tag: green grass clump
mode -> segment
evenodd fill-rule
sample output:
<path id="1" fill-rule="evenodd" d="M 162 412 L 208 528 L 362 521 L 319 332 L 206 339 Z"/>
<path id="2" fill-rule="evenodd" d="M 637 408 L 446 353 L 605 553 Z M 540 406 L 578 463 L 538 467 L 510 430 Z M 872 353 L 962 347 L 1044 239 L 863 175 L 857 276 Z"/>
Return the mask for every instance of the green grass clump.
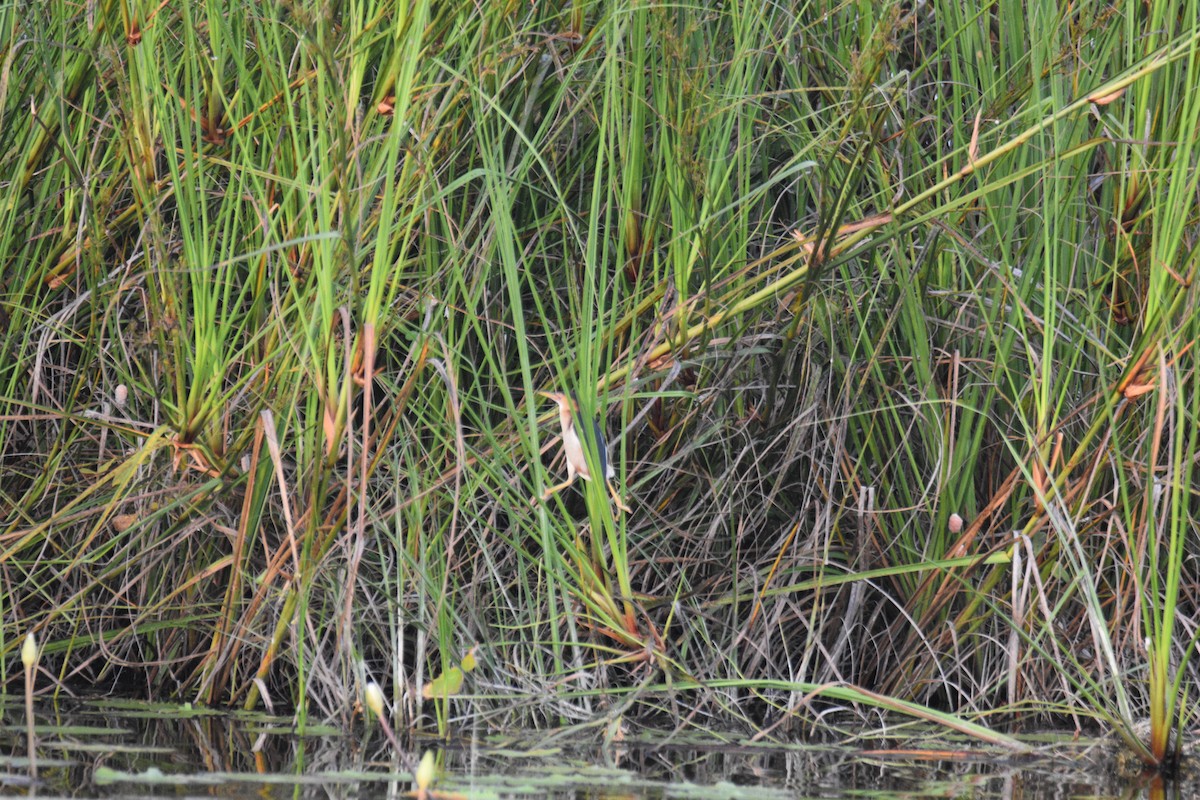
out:
<path id="1" fill-rule="evenodd" d="M 488 724 L 555 724 L 617 713 L 656 724 L 717 723 L 776 731 L 817 722 L 831 703 L 970 717 L 998 711 L 1027 724 L 1100 718 L 1124 731 L 1148 715 L 1155 733 L 1138 747 L 1149 762 L 1168 759 L 1171 727 L 1194 710 L 1178 697 L 1195 682 L 1197 388 L 1198 3 L 1097 3 L 764 4 L 317 2 L 163 4 L 152 0 L 0 8 L 0 604 L 6 653 L 34 628 L 61 682 L 127 680 L 144 690 L 249 707 L 268 700 L 336 716 L 370 679 L 388 688 L 406 724 L 476 714 Z M 602 419 L 630 515 L 617 515 L 596 482 L 535 502 L 564 472 L 553 415 L 537 390 L 577 391 L 585 414 Z M 420 695 L 478 644 L 479 667 L 457 697 Z"/>

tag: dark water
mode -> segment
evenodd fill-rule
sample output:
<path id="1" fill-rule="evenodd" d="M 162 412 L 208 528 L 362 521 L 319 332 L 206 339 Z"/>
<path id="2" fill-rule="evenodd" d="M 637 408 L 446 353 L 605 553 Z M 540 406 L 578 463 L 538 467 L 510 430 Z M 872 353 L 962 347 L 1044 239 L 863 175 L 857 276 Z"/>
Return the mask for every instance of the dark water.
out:
<path id="1" fill-rule="evenodd" d="M 434 798 L 544 797 L 629 799 L 686 798 L 1179 798 L 1196 796 L 1192 789 L 1154 784 L 1149 778 L 1117 777 L 1115 750 L 1103 743 L 1060 736 L 1027 737 L 1034 753 L 1020 757 L 927 729 L 904 728 L 904 735 L 868 743 L 761 745 L 701 731 L 676 734 L 627 733 L 621 744 L 602 744 L 603 729 L 501 736 L 480 734 L 469 740 L 415 739 L 411 752 L 397 757 L 377 726 L 362 723 L 353 735 L 332 726 L 309 725 L 301 736 L 290 718 L 210 712 L 182 707 L 100 701 L 37 707 L 38 785 L 29 784 L 24 710 L 11 699 L 0 707 L 0 795 L 91 798 L 185 797 L 262 798 L 383 798 L 411 796 L 413 767 L 423 751 L 434 750 L 442 765 L 433 793 Z"/>

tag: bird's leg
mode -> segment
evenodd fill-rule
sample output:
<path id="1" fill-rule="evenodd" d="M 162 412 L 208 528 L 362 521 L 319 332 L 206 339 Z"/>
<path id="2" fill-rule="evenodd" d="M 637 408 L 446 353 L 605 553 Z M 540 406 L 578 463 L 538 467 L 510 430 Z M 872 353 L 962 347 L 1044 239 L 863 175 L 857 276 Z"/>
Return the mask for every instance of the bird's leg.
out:
<path id="1" fill-rule="evenodd" d="M 555 494 L 572 485 L 575 479 L 575 475 L 571 475 L 567 480 L 559 484 L 545 490 L 542 495 L 542 499 L 545 500 Z"/>
<path id="2" fill-rule="evenodd" d="M 572 485 L 578 473 L 568 460 L 567 464 L 568 470 L 568 475 L 567 480 L 555 486 L 549 488 L 543 492 L 542 499 L 545 500 L 554 494 Z"/>
<path id="3" fill-rule="evenodd" d="M 619 493 L 611 483 L 606 478 L 605 483 L 607 488 L 617 508 L 626 513 L 631 513 L 631 509 L 623 501 Z"/>

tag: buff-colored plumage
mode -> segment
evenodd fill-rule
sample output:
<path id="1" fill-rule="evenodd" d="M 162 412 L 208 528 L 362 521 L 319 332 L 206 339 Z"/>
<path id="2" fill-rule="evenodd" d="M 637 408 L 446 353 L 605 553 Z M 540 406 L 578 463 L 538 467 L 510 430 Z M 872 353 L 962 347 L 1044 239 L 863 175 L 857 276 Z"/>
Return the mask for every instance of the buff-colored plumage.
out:
<path id="1" fill-rule="evenodd" d="M 592 480 L 584 450 L 584 444 L 575 425 L 578 414 L 578 405 L 574 399 L 566 394 L 554 392 L 538 392 L 538 394 L 555 402 L 559 408 L 564 454 L 566 458 L 568 474 L 567 480 L 546 490 L 543 494 L 543 500 L 572 484 L 577 475 L 585 480 Z M 626 512 L 630 510 L 624 503 L 610 482 L 615 476 L 615 471 L 607 456 L 607 448 L 601 427 L 597 422 L 593 422 L 593 438 L 598 450 L 597 459 L 604 475 L 604 482 L 617 507 Z"/>

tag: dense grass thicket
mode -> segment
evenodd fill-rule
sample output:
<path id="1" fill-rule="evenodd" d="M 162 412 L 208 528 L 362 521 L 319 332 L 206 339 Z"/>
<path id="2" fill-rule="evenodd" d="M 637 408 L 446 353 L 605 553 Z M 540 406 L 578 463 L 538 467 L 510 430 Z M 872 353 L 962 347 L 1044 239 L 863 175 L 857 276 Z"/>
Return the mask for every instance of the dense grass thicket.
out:
<path id="1" fill-rule="evenodd" d="M 349 723 L 368 680 L 382 685 L 400 727 L 551 725 L 723 726 L 784 736 L 896 710 L 976 731 L 1050 723 L 1113 726 L 1150 762 L 1169 757 L 1171 729 L 1195 713 L 1200 576 L 1198 308 L 1200 5 L 1196 0 L 774 3 L 527 2 L 61 0 L 0 6 L 0 609 L 5 684 L 21 685 L 14 657 L 27 630 L 41 641 L 42 690 L 124 689 L 221 705 L 290 707 Z M 556 412 L 536 391 L 577 391 L 583 414 L 602 421 L 627 515 L 595 480 L 540 498 L 565 476 Z"/>

